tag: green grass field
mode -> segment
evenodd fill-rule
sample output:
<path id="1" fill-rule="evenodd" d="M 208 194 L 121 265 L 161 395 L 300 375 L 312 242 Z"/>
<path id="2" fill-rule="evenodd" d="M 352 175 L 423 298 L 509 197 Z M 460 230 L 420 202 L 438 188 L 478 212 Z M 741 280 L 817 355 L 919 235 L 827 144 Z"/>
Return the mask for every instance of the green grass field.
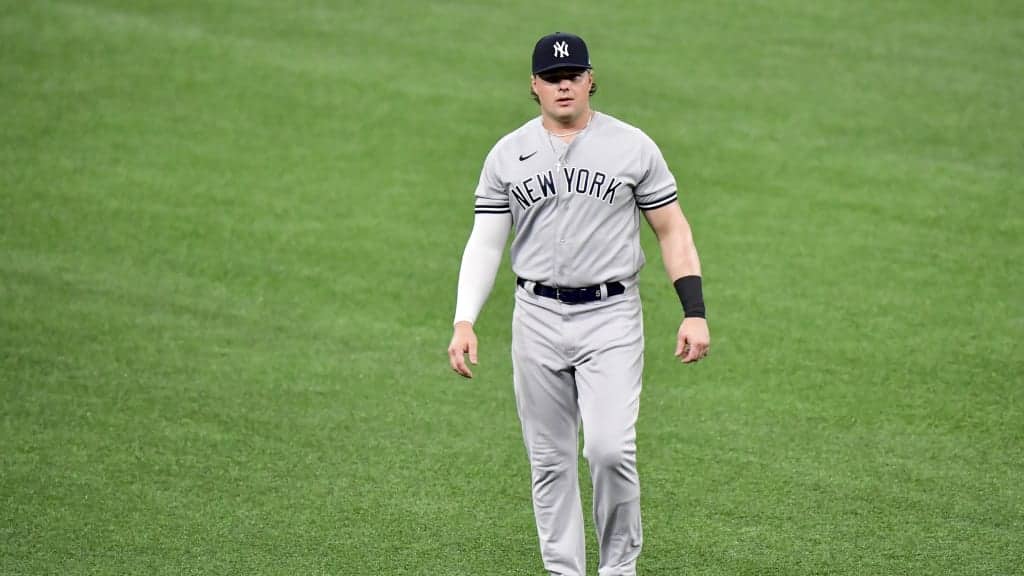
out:
<path id="1" fill-rule="evenodd" d="M 594 107 L 643 128 L 658 142 L 676 175 L 703 261 L 714 353 L 700 366 L 680 366 L 672 356 L 680 309 L 648 230 L 643 233 L 650 263 L 643 274 L 648 360 L 638 436 L 646 539 L 639 575 L 1024 575 L 1024 4 L 1005 1 L 738 2 L 542 3 L 123 0 L 0 0 L 0 574 L 541 575 L 542 571 L 529 499 L 529 472 L 514 408 L 509 354 L 512 275 L 505 264 L 478 325 L 482 361 L 472 382 L 452 375 L 446 357 L 461 252 L 473 219 L 472 194 L 484 155 L 498 138 L 538 112 L 528 96 L 529 55 L 536 38 L 557 29 L 588 39 L 600 87 Z"/>

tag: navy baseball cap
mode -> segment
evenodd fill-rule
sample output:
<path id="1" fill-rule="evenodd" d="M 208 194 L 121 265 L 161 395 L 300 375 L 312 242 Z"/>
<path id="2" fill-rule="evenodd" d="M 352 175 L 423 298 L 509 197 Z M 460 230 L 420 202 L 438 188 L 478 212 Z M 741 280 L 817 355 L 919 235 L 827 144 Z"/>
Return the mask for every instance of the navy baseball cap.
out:
<path id="1" fill-rule="evenodd" d="M 532 73 L 537 74 L 547 71 L 562 68 L 591 69 L 589 54 L 586 44 L 581 37 L 568 33 L 557 32 L 543 37 L 535 44 L 532 63 Z"/>

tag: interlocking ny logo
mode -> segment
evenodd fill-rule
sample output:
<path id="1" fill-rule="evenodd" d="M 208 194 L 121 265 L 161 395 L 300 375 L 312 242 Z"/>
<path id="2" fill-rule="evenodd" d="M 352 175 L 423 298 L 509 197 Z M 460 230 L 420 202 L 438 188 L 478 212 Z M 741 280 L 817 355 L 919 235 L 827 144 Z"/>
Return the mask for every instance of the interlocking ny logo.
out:
<path id="1" fill-rule="evenodd" d="M 568 45 L 566 41 L 557 42 L 553 45 L 554 51 L 554 56 L 560 58 L 569 56 Z"/>

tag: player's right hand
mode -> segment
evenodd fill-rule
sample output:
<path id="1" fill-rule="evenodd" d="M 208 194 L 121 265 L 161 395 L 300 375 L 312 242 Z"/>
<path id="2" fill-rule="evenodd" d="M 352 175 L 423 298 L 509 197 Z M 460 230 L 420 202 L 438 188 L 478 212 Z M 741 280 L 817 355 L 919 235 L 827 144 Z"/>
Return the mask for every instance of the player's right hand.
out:
<path id="1" fill-rule="evenodd" d="M 477 338 L 470 322 L 462 321 L 455 324 L 453 335 L 448 351 L 451 369 L 466 378 L 472 378 L 473 374 L 465 360 L 465 354 L 469 354 L 469 362 L 476 366 L 478 361 L 477 354 Z"/>

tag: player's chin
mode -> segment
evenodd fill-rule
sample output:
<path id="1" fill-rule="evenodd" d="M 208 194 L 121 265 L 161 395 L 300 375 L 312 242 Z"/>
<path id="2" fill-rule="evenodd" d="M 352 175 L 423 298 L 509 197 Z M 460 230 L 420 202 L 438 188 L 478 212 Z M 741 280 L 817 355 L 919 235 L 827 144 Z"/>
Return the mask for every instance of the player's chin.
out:
<path id="1" fill-rule="evenodd" d="M 578 112 L 574 105 L 564 106 L 557 104 L 551 112 L 551 116 L 560 121 L 568 122 L 574 120 L 578 117 Z"/>

